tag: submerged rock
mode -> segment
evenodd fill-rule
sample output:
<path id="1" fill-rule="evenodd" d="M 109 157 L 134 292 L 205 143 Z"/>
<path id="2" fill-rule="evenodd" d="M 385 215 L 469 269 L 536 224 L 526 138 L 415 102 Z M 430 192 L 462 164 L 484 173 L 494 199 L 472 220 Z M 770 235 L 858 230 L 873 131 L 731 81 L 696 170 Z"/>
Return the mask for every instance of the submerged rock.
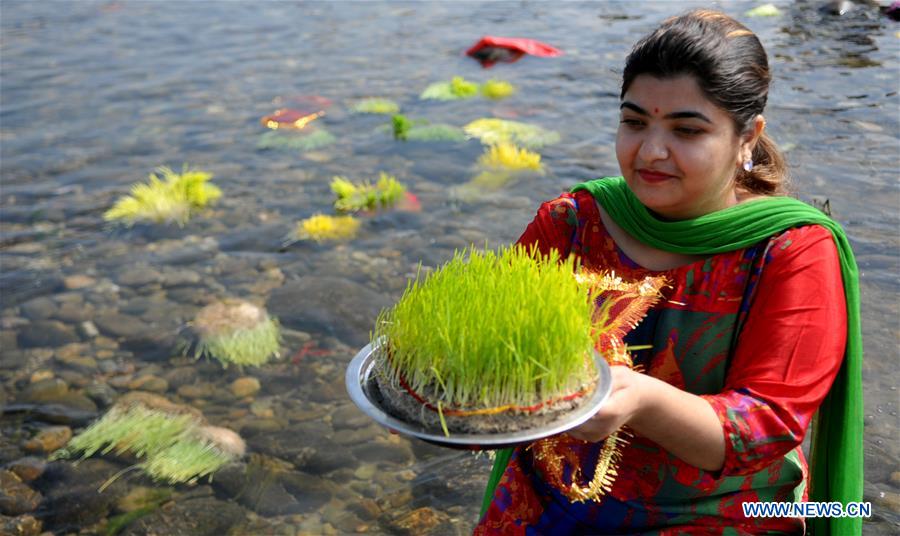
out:
<path id="1" fill-rule="evenodd" d="M 10 517 L 0 516 L 0 534 L 7 534 L 19 536 L 38 536 L 42 531 L 42 522 L 31 515 L 24 515 L 16 517 Z"/>
<path id="2" fill-rule="evenodd" d="M 38 492 L 32 489 L 22 481 L 18 475 L 10 471 L 4 470 L 0 470 L 0 513 L 7 515 L 16 516 L 34 511 L 42 501 L 42 495 Z"/>
<path id="3" fill-rule="evenodd" d="M 368 343 L 370 332 L 381 309 L 391 304 L 390 299 L 355 282 L 334 277 L 307 276 L 274 290 L 266 308 L 286 327 L 309 332 L 317 332 L 333 335 L 351 344 L 361 346 Z"/>
<path id="4" fill-rule="evenodd" d="M 127 525 L 119 536 L 134 536 L 152 534 L 189 534 L 193 536 L 219 536 L 228 534 L 229 530 L 244 519 L 245 513 L 241 507 L 230 501 L 222 501 L 211 495 L 209 488 L 204 486 L 191 494 L 166 503 L 161 507 Z"/>
<path id="5" fill-rule="evenodd" d="M 24 444 L 24 451 L 35 453 L 50 453 L 64 446 L 72 438 L 72 430 L 67 426 L 51 426 L 40 431 L 31 439 Z"/>

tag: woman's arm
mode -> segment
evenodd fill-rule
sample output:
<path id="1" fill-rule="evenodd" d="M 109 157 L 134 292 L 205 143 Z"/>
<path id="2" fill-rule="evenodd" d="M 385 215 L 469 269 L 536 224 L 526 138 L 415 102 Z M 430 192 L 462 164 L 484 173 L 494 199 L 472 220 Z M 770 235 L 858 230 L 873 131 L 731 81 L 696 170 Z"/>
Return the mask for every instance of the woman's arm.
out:
<path id="1" fill-rule="evenodd" d="M 600 441 L 626 423 L 633 431 L 655 442 L 685 462 L 708 471 L 718 471 L 723 467 L 725 456 L 725 445 L 723 429 L 719 418 L 708 402 L 699 396 L 683 391 L 665 382 L 622 366 L 613 366 L 612 371 L 612 392 L 600 411 L 585 423 L 567 433 L 572 436 L 586 441 Z"/>
<path id="2" fill-rule="evenodd" d="M 800 444 L 812 417 L 827 393 L 841 365 L 846 338 L 846 311 L 838 257 L 830 233 L 822 227 L 812 226 L 792 230 L 773 241 L 767 252 L 767 262 L 729 367 L 723 391 L 715 394 L 693 395 L 654 378 L 619 367 L 613 367 L 613 393 L 595 417 L 571 432 L 573 436 L 588 440 L 599 440 L 622 425 L 628 425 L 639 434 L 655 442 L 686 463 L 727 476 L 750 474 L 762 469 Z"/>

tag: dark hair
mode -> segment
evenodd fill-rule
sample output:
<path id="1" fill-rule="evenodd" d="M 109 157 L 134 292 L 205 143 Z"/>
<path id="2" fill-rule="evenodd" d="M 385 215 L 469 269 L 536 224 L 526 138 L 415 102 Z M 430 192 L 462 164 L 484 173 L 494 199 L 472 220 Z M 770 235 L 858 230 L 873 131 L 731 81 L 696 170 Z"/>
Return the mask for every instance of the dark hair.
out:
<path id="1" fill-rule="evenodd" d="M 720 12 L 700 9 L 665 20 L 659 27 L 636 44 L 627 58 L 623 76 L 621 98 L 638 75 L 645 74 L 660 78 L 693 75 L 705 96 L 730 115 L 739 134 L 753 127 L 753 121 L 765 108 L 771 79 L 766 52 L 756 35 L 742 24 Z M 783 157 L 774 141 L 763 132 L 754 148 L 752 156 L 754 164 L 752 171 L 738 170 L 737 185 L 753 193 L 772 195 L 785 193 L 788 174 Z"/>

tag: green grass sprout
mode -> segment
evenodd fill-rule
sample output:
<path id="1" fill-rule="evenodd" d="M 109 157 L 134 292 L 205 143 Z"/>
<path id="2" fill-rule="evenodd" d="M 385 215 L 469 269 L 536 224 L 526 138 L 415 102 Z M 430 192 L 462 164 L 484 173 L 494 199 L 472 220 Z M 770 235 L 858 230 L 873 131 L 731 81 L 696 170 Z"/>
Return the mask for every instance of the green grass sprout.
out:
<path id="1" fill-rule="evenodd" d="M 221 197 L 222 193 L 218 187 L 209 183 L 212 177 L 212 173 L 196 170 L 192 170 L 185 166 L 180 174 L 167 167 L 161 167 L 156 170 L 161 176 L 154 173 L 149 174 L 149 183 L 136 183 L 131 188 L 131 195 L 119 199 L 103 216 L 106 221 L 120 221 L 130 226 L 139 221 L 148 221 L 156 223 L 173 222 L 183 226 L 195 212 L 206 207 Z"/>
<path id="2" fill-rule="evenodd" d="M 516 146 L 512 143 L 508 142 L 498 142 L 487 147 L 484 153 L 479 160 L 479 164 L 488 168 L 502 168 L 514 170 L 541 170 L 541 155 Z"/>
<path id="3" fill-rule="evenodd" d="M 465 80 L 463 77 L 455 76 L 448 82 L 438 82 L 430 84 L 420 95 L 420 99 L 427 100 L 452 100 L 467 99 L 476 96 L 479 90 L 479 84 Z"/>
<path id="4" fill-rule="evenodd" d="M 481 86 L 481 92 L 484 97 L 497 100 L 508 97 L 517 91 L 514 85 L 508 82 L 500 80 L 490 79 Z"/>
<path id="5" fill-rule="evenodd" d="M 529 149 L 538 149 L 546 145 L 551 145 L 559 142 L 560 138 L 558 132 L 546 130 L 538 126 L 525 123 L 495 118 L 483 118 L 470 122 L 462 128 L 468 136 L 477 138 L 483 143 L 489 145 L 506 142 L 510 142 Z"/>
<path id="6" fill-rule="evenodd" d="M 257 143 L 257 148 L 262 149 L 271 149 L 286 150 L 302 152 L 310 151 L 324 147 L 333 144 L 336 140 L 335 136 L 321 128 L 319 128 L 311 132 L 301 131 L 270 131 L 261 135 Z"/>
<path id="7" fill-rule="evenodd" d="M 399 301 L 378 316 L 372 340 L 386 339 L 390 357 L 382 356 L 381 366 L 393 381 L 405 380 L 414 391 L 434 394 L 434 401 L 445 407 L 489 408 L 511 404 L 527 406 L 561 395 L 575 392 L 596 377 L 592 357 L 593 295 L 573 278 L 574 261 L 571 257 L 561 262 L 555 250 L 545 258 L 518 245 L 494 252 L 470 250 L 456 253 L 452 259 L 434 272 L 410 282 Z"/>
<path id="8" fill-rule="evenodd" d="M 280 328 L 276 319 L 270 318 L 263 308 L 241 300 L 226 300 L 208 305 L 199 311 L 191 325 L 197 336 L 194 353 L 196 358 L 207 357 L 216 359 L 224 365 L 234 364 L 240 366 L 261 366 L 274 357 L 278 358 L 281 342 Z"/>
<path id="9" fill-rule="evenodd" d="M 334 208 L 340 212 L 356 212 L 364 210 L 373 210 L 387 208 L 393 205 L 402 198 L 407 188 L 393 176 L 381 171 L 378 181 L 374 184 L 368 182 L 354 183 L 343 177 L 335 176 L 331 184 L 331 189 L 337 198 L 334 203 Z"/>
<path id="10" fill-rule="evenodd" d="M 381 114 L 396 114 L 400 109 L 399 105 L 395 102 L 389 99 L 381 98 L 368 98 L 359 101 L 352 107 L 353 111 L 358 113 Z"/>
<path id="11" fill-rule="evenodd" d="M 466 141 L 468 138 L 461 128 L 446 124 L 430 124 L 425 120 L 412 120 L 401 114 L 397 114 L 392 117 L 391 127 L 393 131 L 394 139 L 402 141 L 450 141 L 459 142 Z"/>
<path id="12" fill-rule="evenodd" d="M 360 221 L 351 215 L 341 216 L 335 216 L 316 214 L 299 222 L 294 230 L 286 239 L 286 245 L 301 240 L 310 240 L 318 242 L 349 240 L 355 237 L 360 227 Z"/>
<path id="13" fill-rule="evenodd" d="M 97 453 L 106 454 L 113 451 L 119 455 L 129 453 L 144 461 L 117 474 L 104 484 L 102 490 L 127 470 L 138 468 L 155 480 L 171 483 L 192 483 L 202 476 L 209 475 L 236 458 L 235 454 L 227 452 L 205 437 L 197 417 L 187 414 L 176 414 L 148 408 L 139 403 L 125 407 L 115 406 L 100 419 L 71 439 L 67 445 L 50 456 L 51 461 L 79 456 L 82 460 Z"/>

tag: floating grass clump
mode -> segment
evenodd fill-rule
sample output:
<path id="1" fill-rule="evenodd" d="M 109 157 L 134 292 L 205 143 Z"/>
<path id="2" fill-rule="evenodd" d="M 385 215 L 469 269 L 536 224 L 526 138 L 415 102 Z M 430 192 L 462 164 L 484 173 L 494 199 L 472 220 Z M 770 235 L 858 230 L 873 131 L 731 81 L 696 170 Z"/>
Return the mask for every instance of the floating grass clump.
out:
<path id="1" fill-rule="evenodd" d="M 141 221 L 148 221 L 156 223 L 173 222 L 183 226 L 195 212 L 206 207 L 222 196 L 221 189 L 209 183 L 212 177 L 211 173 L 190 169 L 186 166 L 180 174 L 167 167 L 160 167 L 157 171 L 161 176 L 151 173 L 147 184 L 138 183 L 132 186 L 130 196 L 126 196 L 117 201 L 104 215 L 105 221 L 121 221 L 128 225 Z"/>
<path id="2" fill-rule="evenodd" d="M 299 222 L 293 233 L 288 237 L 288 241 L 309 240 L 320 242 L 342 240 L 347 240 L 356 236 L 360 225 L 359 221 L 351 215 L 341 216 L 333 216 L 318 214 Z"/>
<path id="3" fill-rule="evenodd" d="M 596 372 L 592 360 L 592 304 L 589 295 L 573 276 L 573 258 L 561 262 L 556 251 L 544 258 L 518 245 L 498 251 L 457 253 L 454 258 L 436 271 L 409 284 L 398 304 L 379 315 L 374 334 L 376 340 L 383 337 L 387 348 L 381 363 L 383 373 L 394 385 L 405 385 L 435 405 L 452 410 L 487 410 L 511 406 L 528 407 L 582 390 L 594 381 Z"/>
<path id="4" fill-rule="evenodd" d="M 281 343 L 280 328 L 277 321 L 269 316 L 263 308 L 242 300 L 225 300 L 208 305 L 200 310 L 190 325 L 196 337 L 194 344 L 194 354 L 196 358 L 205 357 L 214 358 L 226 366 L 233 364 L 240 366 L 261 366 L 274 357 L 278 357 Z"/>
<path id="5" fill-rule="evenodd" d="M 317 149 L 334 143 L 336 139 L 332 134 L 320 128 L 311 132 L 305 132 L 301 133 L 292 131 L 273 131 L 267 132 L 261 135 L 257 143 L 257 148 L 262 149 L 271 149 L 290 150 L 303 152 Z"/>
<path id="6" fill-rule="evenodd" d="M 373 210 L 387 208 L 393 205 L 401 199 L 406 191 L 406 187 L 393 176 L 381 171 L 378 181 L 374 184 L 368 182 L 354 183 L 342 177 L 334 177 L 330 187 L 337 197 L 334 203 L 335 209 L 342 212 L 356 212 L 364 210 Z"/>
<path id="7" fill-rule="evenodd" d="M 505 142 L 510 142 L 531 149 L 535 149 L 556 143 L 561 139 L 557 132 L 546 130 L 538 126 L 525 123 L 494 118 L 483 118 L 471 122 L 463 127 L 464 132 L 471 137 L 477 138 L 484 144 L 495 144 Z"/>
<path id="8" fill-rule="evenodd" d="M 112 452 L 118 455 L 129 454 L 143 460 L 133 467 L 142 470 L 155 480 L 171 483 L 194 483 L 199 478 L 213 473 L 224 465 L 243 455 L 243 441 L 237 438 L 238 448 L 234 450 L 211 439 L 202 422 L 191 414 L 177 414 L 149 408 L 141 404 L 135 404 L 124 407 L 115 406 L 102 418 L 74 437 L 66 447 L 51 454 L 53 460 L 79 456 L 83 459 L 98 453 L 105 454 Z M 225 430 L 232 442 L 237 435 L 231 430 L 217 429 L 220 433 Z M 115 479 L 117 475 L 105 484 L 104 488 Z"/>
<path id="9" fill-rule="evenodd" d="M 504 168 L 514 170 L 541 170 L 541 155 L 518 147 L 511 143 L 507 142 L 500 142 L 488 146 L 478 162 L 483 166 L 491 168 Z"/>
<path id="10" fill-rule="evenodd" d="M 751 9 L 745 12 L 744 15 L 748 17 L 773 17 L 778 16 L 782 13 L 776 6 L 770 3 L 771 4 L 764 4 Z"/>
<path id="11" fill-rule="evenodd" d="M 395 102 L 389 99 L 379 98 L 368 98 L 360 101 L 355 104 L 352 109 L 358 113 L 381 114 L 396 114 L 400 109 L 399 105 Z"/>
<path id="12" fill-rule="evenodd" d="M 458 127 L 446 124 L 430 124 L 425 120 L 418 120 L 414 121 L 401 114 L 393 115 L 391 125 L 395 139 L 403 141 L 450 141 L 459 142 L 467 140 L 466 134 Z"/>
<path id="13" fill-rule="evenodd" d="M 455 76 L 448 82 L 438 82 L 430 84 L 420 95 L 420 99 L 431 100 L 452 100 L 467 99 L 476 96 L 479 91 L 479 84 L 465 80 L 463 77 Z"/>
<path id="14" fill-rule="evenodd" d="M 515 93 L 516 89 L 514 85 L 506 81 L 490 79 L 481 86 L 481 92 L 484 97 L 497 100 L 505 98 Z"/>

